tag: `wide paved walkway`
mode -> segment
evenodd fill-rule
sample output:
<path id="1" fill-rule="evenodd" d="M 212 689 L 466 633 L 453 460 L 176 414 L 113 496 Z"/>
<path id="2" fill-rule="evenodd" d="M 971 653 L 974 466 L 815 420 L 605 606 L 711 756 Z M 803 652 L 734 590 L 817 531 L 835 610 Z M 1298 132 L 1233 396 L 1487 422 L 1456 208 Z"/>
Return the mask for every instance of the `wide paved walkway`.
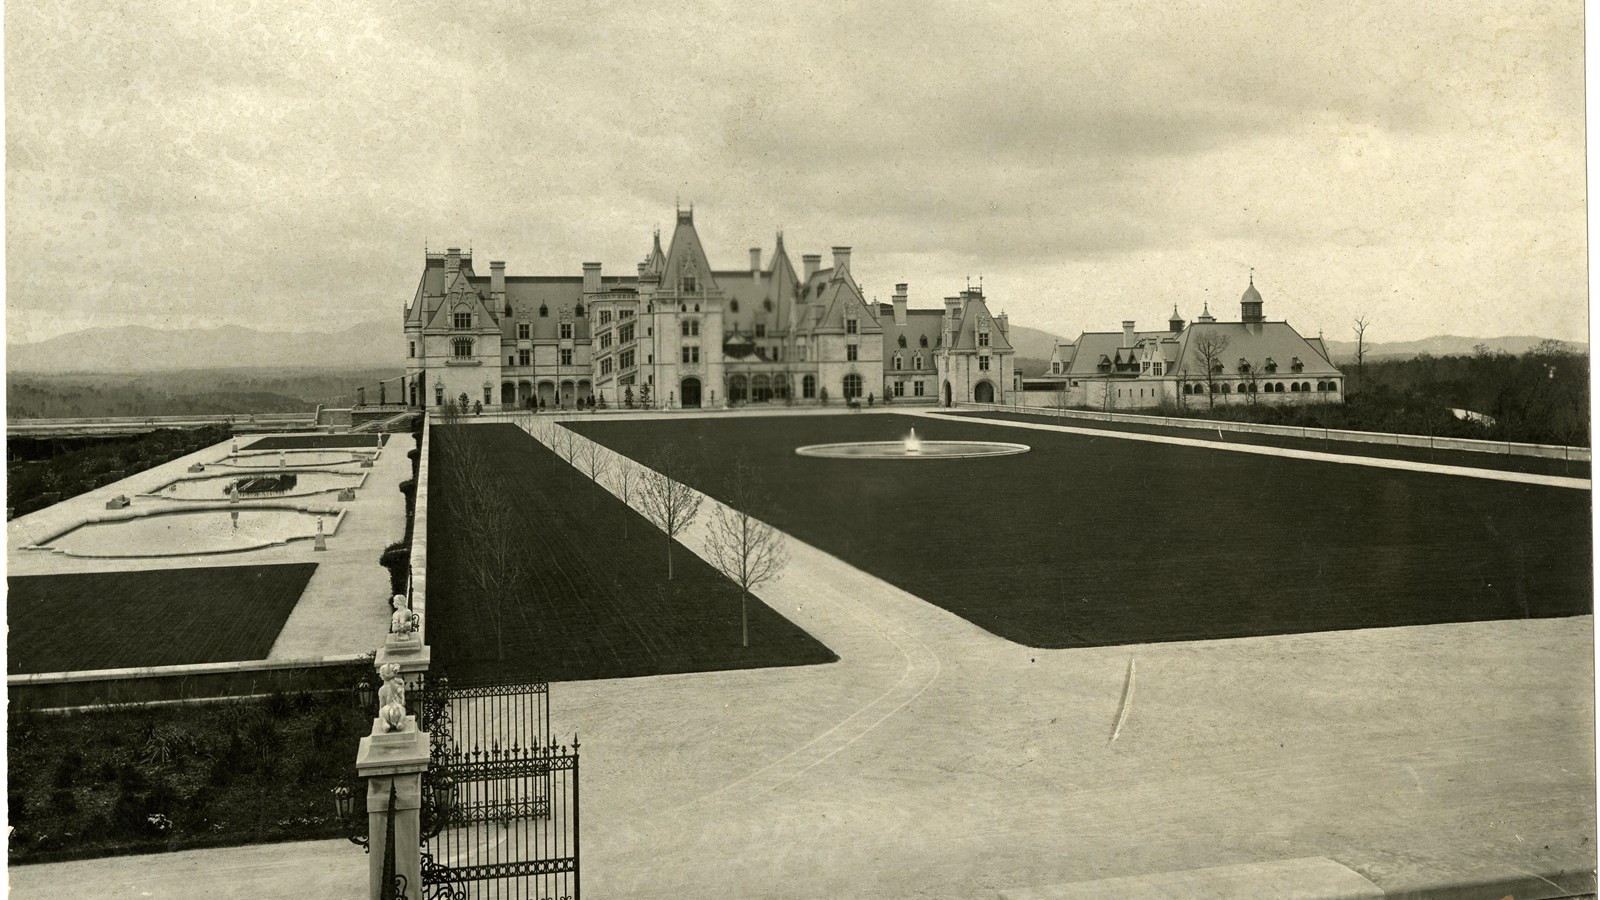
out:
<path id="1" fill-rule="evenodd" d="M 834 665 L 559 684 L 552 689 L 554 728 L 583 738 L 583 888 L 603 897 L 971 897 L 1092 880 L 1311 858 L 1331 859 L 1393 895 L 1514 876 L 1539 885 L 1595 864 L 1592 617 L 1462 624 L 1109 648 L 1038 651 L 1005 641 L 811 547 L 795 544 L 786 577 L 764 592 L 764 599 L 840 654 Z M 349 897 L 366 860 L 348 844 L 321 842 L 18 868 L 10 872 L 17 897 Z M 684 545 L 702 553 L 710 501 Z"/>

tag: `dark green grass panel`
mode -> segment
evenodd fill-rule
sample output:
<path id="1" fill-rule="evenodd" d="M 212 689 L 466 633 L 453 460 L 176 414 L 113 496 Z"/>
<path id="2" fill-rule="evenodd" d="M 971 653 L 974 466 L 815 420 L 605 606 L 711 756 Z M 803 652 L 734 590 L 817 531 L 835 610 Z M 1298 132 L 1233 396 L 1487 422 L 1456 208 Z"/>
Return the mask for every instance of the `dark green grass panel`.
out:
<path id="1" fill-rule="evenodd" d="M 7 673 L 14 674 L 265 659 L 316 567 L 315 563 L 192 568 L 9 577 L 7 601 Z"/>
<path id="2" fill-rule="evenodd" d="M 843 415 L 581 423 L 578 430 L 638 459 L 663 442 L 677 441 L 702 460 L 696 485 L 719 496 L 724 474 L 741 452 L 765 473 L 772 499 L 756 513 L 792 534 L 1007 639 L 1038 647 L 1090 646 L 1589 613 L 1591 606 L 1589 492 L 1432 475 L 921 418 Z M 806 443 L 898 439 L 914 425 L 923 439 L 1002 440 L 1030 444 L 1029 454 L 976 460 L 853 461 L 798 457 L 793 448 Z"/>
<path id="3" fill-rule="evenodd" d="M 451 678 L 531 677 L 561 681 L 822 663 L 838 659 L 827 647 L 759 601 L 750 601 L 750 648 L 741 647 L 739 602 L 736 588 L 700 558 L 680 546 L 674 550 L 675 580 L 666 581 L 666 538 L 637 514 L 512 424 L 462 428 L 466 435 L 485 454 L 515 512 L 501 527 L 515 530 L 533 565 L 523 587 L 504 600 L 503 659 L 499 657 L 491 606 L 475 587 L 463 562 L 462 533 L 444 496 L 453 489 L 453 473 L 440 450 L 437 430 L 430 454 L 428 633 L 434 659 Z"/>
<path id="4" fill-rule="evenodd" d="M 373 434 L 307 434 L 305 435 L 287 435 L 262 438 L 246 445 L 241 446 L 241 450 L 261 451 L 266 450 L 364 448 L 375 448 L 380 446 L 381 436 Z"/>
<path id="5" fill-rule="evenodd" d="M 1041 423 L 1109 431 L 1151 434 L 1230 443 L 1315 451 L 1376 458 L 1405 460 L 1437 464 L 1583 478 L 1590 478 L 1591 464 L 1583 461 L 1460 450 L 1442 450 L 1386 444 L 1227 431 L 1194 427 L 1106 421 L 1039 413 L 1000 411 L 940 412 L 957 419 L 972 417 Z M 1314 436 L 1318 430 L 1313 428 L 1307 431 Z"/>

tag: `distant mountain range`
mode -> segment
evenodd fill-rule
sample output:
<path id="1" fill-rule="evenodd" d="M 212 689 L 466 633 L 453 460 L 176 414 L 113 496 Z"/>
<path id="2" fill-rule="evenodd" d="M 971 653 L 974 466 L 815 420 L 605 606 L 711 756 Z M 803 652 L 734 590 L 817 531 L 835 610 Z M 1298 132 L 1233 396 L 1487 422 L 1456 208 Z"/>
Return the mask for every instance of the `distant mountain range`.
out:
<path id="1" fill-rule="evenodd" d="M 1478 345 L 1485 345 L 1494 351 L 1517 355 L 1527 352 L 1544 339 L 1533 336 L 1513 336 L 1493 338 L 1482 338 L 1441 335 L 1411 341 L 1399 342 L 1369 342 L 1366 346 L 1366 358 L 1410 358 L 1423 354 L 1434 356 L 1472 355 Z M 1325 340 L 1334 362 L 1355 361 L 1356 342 Z M 1587 353 L 1588 343 L 1561 342 L 1562 346 L 1568 350 Z"/>
<path id="2" fill-rule="evenodd" d="M 402 368 L 405 343 L 394 322 L 364 322 L 335 332 L 268 332 L 237 326 L 168 330 L 138 326 L 102 327 L 73 332 L 38 342 L 7 345 L 6 371 L 37 374 L 150 372 L 205 369 L 264 368 Z"/>
<path id="3" fill-rule="evenodd" d="M 300 368 L 345 369 L 398 368 L 403 365 L 403 341 L 393 322 L 371 321 L 334 332 L 265 332 L 239 326 L 170 330 L 139 326 L 105 327 L 74 332 L 38 342 L 7 345 L 7 372 L 38 374 L 158 372 L 209 369 Z M 1369 343 L 1367 359 L 1415 356 L 1424 352 L 1436 356 L 1471 354 L 1479 343 L 1507 353 L 1525 353 L 1542 339 L 1531 336 L 1488 338 L 1437 336 L 1414 341 Z M 1012 323 L 1008 336 L 1019 358 L 1048 361 L 1060 336 Z M 1327 344 L 1335 362 L 1354 360 L 1355 343 L 1329 340 Z M 1587 343 L 1566 343 L 1566 347 L 1587 353 Z"/>

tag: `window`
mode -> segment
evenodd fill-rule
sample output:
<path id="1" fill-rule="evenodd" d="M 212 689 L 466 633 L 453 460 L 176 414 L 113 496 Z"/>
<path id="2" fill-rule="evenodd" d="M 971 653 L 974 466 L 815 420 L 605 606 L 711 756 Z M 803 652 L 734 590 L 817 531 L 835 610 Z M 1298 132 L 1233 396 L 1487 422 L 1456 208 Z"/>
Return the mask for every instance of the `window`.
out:
<path id="1" fill-rule="evenodd" d="M 611 374 L 613 367 L 613 361 L 609 356 L 600 360 L 600 374 L 603 376 Z"/>
<path id="2" fill-rule="evenodd" d="M 919 351 L 914 358 L 914 368 L 919 369 L 924 368 L 923 363 L 923 356 Z"/>
<path id="3" fill-rule="evenodd" d="M 682 277 L 680 287 L 681 291 L 687 293 L 697 291 L 697 282 L 694 276 L 687 275 Z"/>
<path id="4" fill-rule="evenodd" d="M 739 305 L 737 299 L 730 301 L 729 307 L 731 312 L 735 313 L 739 313 Z"/>
<path id="5" fill-rule="evenodd" d="M 1291 360 L 1291 369 L 1297 373 L 1302 371 L 1304 367 L 1303 363 L 1297 356 Z"/>
<path id="6" fill-rule="evenodd" d="M 621 320 L 632 319 L 635 315 L 635 311 L 630 309 L 623 309 L 618 312 L 618 319 Z"/>
<path id="7" fill-rule="evenodd" d="M 1265 368 L 1268 373 L 1275 373 L 1277 369 L 1277 365 L 1273 359 L 1269 357 L 1265 361 Z"/>
<path id="8" fill-rule="evenodd" d="M 680 323 L 680 336 L 689 336 L 689 327 L 690 323 L 686 320 L 681 322 Z"/>
<path id="9" fill-rule="evenodd" d="M 897 343 L 899 348 L 904 349 L 907 347 L 907 339 L 903 334 L 898 337 Z"/>
<path id="10" fill-rule="evenodd" d="M 764 324 L 759 324 L 759 323 L 754 326 L 754 336 L 757 338 L 764 338 L 766 335 L 766 329 Z"/>
<path id="11" fill-rule="evenodd" d="M 575 304 L 574 315 L 580 318 L 585 317 L 585 308 L 581 301 Z"/>
<path id="12" fill-rule="evenodd" d="M 858 357 L 858 347 L 854 344 L 847 345 L 847 361 L 857 361 Z"/>
<path id="13" fill-rule="evenodd" d="M 978 346 L 983 347 L 990 346 L 990 332 L 982 331 L 977 333 L 978 342 Z"/>
<path id="14" fill-rule="evenodd" d="M 613 337 L 611 333 L 608 332 L 601 335 L 599 341 L 599 345 L 602 350 L 610 348 L 612 344 Z"/>
<path id="15" fill-rule="evenodd" d="M 816 395 L 816 380 L 815 376 L 809 374 L 804 376 L 802 383 L 802 397 L 806 399 L 814 399 Z"/>
<path id="16" fill-rule="evenodd" d="M 472 327 L 472 314 L 469 312 L 455 312 L 453 319 L 454 328 L 459 329 L 468 329 Z"/>
<path id="17" fill-rule="evenodd" d="M 608 310 L 602 310 L 599 314 L 599 321 L 601 325 L 608 324 L 612 321 L 612 313 Z"/>
<path id="18" fill-rule="evenodd" d="M 442 406 L 444 402 L 443 395 L 443 386 L 440 384 L 435 384 L 435 400 L 436 406 Z"/>
<path id="19" fill-rule="evenodd" d="M 700 348 L 697 346 L 685 346 L 681 348 L 681 363 L 700 363 Z"/>
<path id="20" fill-rule="evenodd" d="M 1291 383 L 1290 388 L 1291 392 L 1300 392 L 1300 383 Z"/>
<path id="21" fill-rule="evenodd" d="M 416 353 L 416 342 L 411 340 L 408 344 L 408 357 L 415 357 Z"/>
<path id="22" fill-rule="evenodd" d="M 858 374 L 849 374 L 844 377 L 843 382 L 843 395 L 846 400 L 853 399 L 859 399 L 862 395 L 862 377 Z"/>
<path id="23" fill-rule="evenodd" d="M 517 326 L 517 338 L 520 340 L 527 340 L 531 339 L 531 325 L 528 323 L 519 323 Z"/>
<path id="24" fill-rule="evenodd" d="M 1231 393 L 1231 388 L 1229 384 L 1225 383 L 1221 386 L 1221 393 L 1226 395 Z"/>
<path id="25" fill-rule="evenodd" d="M 1144 374 L 1149 374 L 1151 367 L 1151 363 L 1148 359 L 1141 362 L 1141 372 Z"/>
<path id="26" fill-rule="evenodd" d="M 566 322 L 560 324 L 560 338 L 563 340 L 570 340 L 573 336 L 573 327 L 571 323 L 564 323 Z"/>
<path id="27" fill-rule="evenodd" d="M 919 397 L 924 396 L 924 382 L 920 380 L 913 381 L 913 395 Z"/>
<path id="28" fill-rule="evenodd" d="M 763 307 L 764 311 L 769 312 L 773 311 L 773 305 L 772 300 L 768 299 L 763 301 Z"/>
<path id="29" fill-rule="evenodd" d="M 859 324 L 858 319 L 852 317 L 846 320 L 846 332 L 853 335 L 859 333 Z"/>
<path id="30" fill-rule="evenodd" d="M 453 356 L 458 359 L 468 359 L 473 357 L 473 341 L 469 339 L 459 339 L 452 342 Z"/>
<path id="31" fill-rule="evenodd" d="M 1152 375 L 1157 376 L 1162 376 L 1164 373 L 1164 364 L 1161 362 L 1156 362 L 1152 364 Z"/>
<path id="32" fill-rule="evenodd" d="M 1057 362 L 1052 362 L 1051 367 L 1051 374 L 1061 374 L 1061 363 Z"/>
<path id="33" fill-rule="evenodd" d="M 511 356 L 508 356 L 507 365 L 511 366 L 515 364 L 515 358 Z"/>
<path id="34" fill-rule="evenodd" d="M 634 326 L 631 322 L 619 327 L 618 332 L 618 341 L 621 343 L 627 343 L 634 340 Z"/>
<path id="35" fill-rule="evenodd" d="M 1329 381 L 1328 384 L 1328 390 L 1330 391 L 1337 392 L 1339 389 L 1339 384 L 1335 381 Z"/>
<path id="36" fill-rule="evenodd" d="M 897 353 L 893 356 L 892 366 L 894 370 L 898 370 L 902 369 L 902 357 Z"/>
<path id="37" fill-rule="evenodd" d="M 903 397 L 905 390 L 905 381 L 895 381 L 893 384 L 893 396 L 898 397 Z"/>
<path id="38" fill-rule="evenodd" d="M 987 355 L 983 355 L 978 357 L 979 369 L 982 371 L 988 371 L 990 368 L 990 359 L 992 358 Z"/>
<path id="39" fill-rule="evenodd" d="M 526 349 L 518 350 L 518 364 L 522 366 L 527 366 L 531 364 L 531 350 Z"/>
<path id="40" fill-rule="evenodd" d="M 631 349 L 622 351 L 619 355 L 619 360 L 618 364 L 621 369 L 625 370 L 634 368 L 635 351 Z"/>
<path id="41" fill-rule="evenodd" d="M 548 306 L 542 303 L 539 309 L 539 315 L 541 318 L 548 317 Z"/>
<path id="42" fill-rule="evenodd" d="M 922 348 L 927 348 L 929 344 L 928 343 L 928 339 L 926 335 L 919 336 L 919 346 Z"/>

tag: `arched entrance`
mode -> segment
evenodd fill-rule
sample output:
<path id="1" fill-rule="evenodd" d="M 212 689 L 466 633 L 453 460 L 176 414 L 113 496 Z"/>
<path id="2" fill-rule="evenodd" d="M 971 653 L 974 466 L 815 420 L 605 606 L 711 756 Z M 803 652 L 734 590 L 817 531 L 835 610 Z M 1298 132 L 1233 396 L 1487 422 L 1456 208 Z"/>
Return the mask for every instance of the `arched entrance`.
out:
<path id="1" fill-rule="evenodd" d="M 701 384 L 699 379 L 691 377 L 682 380 L 680 386 L 681 408 L 699 408 L 701 404 Z"/>
<path id="2" fill-rule="evenodd" d="M 979 381 L 974 389 L 974 401 L 980 403 L 991 403 L 995 402 L 995 390 L 993 384 L 986 380 Z"/>
<path id="3" fill-rule="evenodd" d="M 529 381 L 520 381 L 518 384 L 518 403 L 519 407 L 525 408 L 529 406 L 533 398 L 533 384 Z"/>
<path id="4" fill-rule="evenodd" d="M 580 380 L 577 384 L 577 392 L 578 398 L 586 403 L 591 398 L 593 394 L 591 382 L 587 380 Z"/>
<path id="5" fill-rule="evenodd" d="M 541 404 L 546 407 L 554 407 L 556 395 L 554 383 L 549 381 L 541 381 L 538 386 L 538 397 Z"/>
<path id="6" fill-rule="evenodd" d="M 503 382 L 501 385 L 501 401 L 502 405 L 513 405 L 515 402 L 515 386 L 509 382 Z"/>
<path id="7" fill-rule="evenodd" d="M 751 390 L 751 398 L 753 402 L 768 402 L 771 398 L 770 376 L 764 373 L 758 373 L 752 377 Z"/>
<path id="8" fill-rule="evenodd" d="M 949 382 L 945 381 L 943 386 L 944 400 L 944 406 L 948 408 L 952 406 L 952 389 Z"/>
<path id="9" fill-rule="evenodd" d="M 729 377 L 728 388 L 729 395 L 728 398 L 731 403 L 745 402 L 747 395 L 747 381 L 746 376 L 739 374 Z"/>
<path id="10" fill-rule="evenodd" d="M 564 409 L 573 407 L 575 396 L 575 386 L 573 381 L 568 380 L 561 383 L 561 405 Z"/>

